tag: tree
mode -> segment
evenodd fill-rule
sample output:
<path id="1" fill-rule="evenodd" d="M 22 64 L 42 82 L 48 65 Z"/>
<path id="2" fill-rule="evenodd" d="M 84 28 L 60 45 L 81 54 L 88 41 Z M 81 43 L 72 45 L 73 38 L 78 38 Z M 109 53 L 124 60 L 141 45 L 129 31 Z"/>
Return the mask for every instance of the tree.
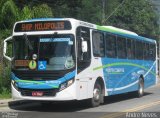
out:
<path id="1" fill-rule="evenodd" d="M 80 10 L 79 8 L 79 12 L 78 19 L 79 19 L 90 22 L 97 24 L 100 24 L 101 22 L 101 16 L 102 12 L 101 7 L 101 2 L 98 1 L 100 0 L 82 0 L 82 4 Z"/>
<path id="2" fill-rule="evenodd" d="M 18 8 L 14 1 L 12 0 L 1 0 L 0 3 L 0 30 L 1 34 L 0 36 L 0 40 L 5 38 L 9 36 L 11 34 L 13 26 L 15 22 L 21 20 L 25 20 L 35 18 L 49 17 L 53 17 L 52 10 L 47 4 L 39 4 L 33 7 L 30 7 L 30 5 L 27 6 L 27 5 L 22 8 Z"/>
<path id="3" fill-rule="evenodd" d="M 27 6 L 26 6 L 21 10 L 23 11 L 19 12 L 18 20 L 22 20 L 31 19 L 33 18 L 33 14 L 31 9 Z"/>
<path id="4" fill-rule="evenodd" d="M 106 25 L 112 25 L 117 27 L 122 28 L 133 31 L 137 33 L 146 37 L 154 38 L 158 38 L 156 37 L 159 32 L 159 30 L 157 22 L 157 18 L 156 14 L 153 9 L 151 5 L 148 1 L 142 0 L 125 0 L 121 7 L 116 11 L 115 10 L 115 14 L 113 14 L 113 16 L 109 17 L 111 18 L 107 20 Z M 120 0 L 119 3 L 119 5 L 122 1 Z"/>
<path id="5" fill-rule="evenodd" d="M 18 18 L 18 9 L 12 0 L 1 0 L 0 3 L 0 42 L 1 44 L 1 39 L 3 39 L 7 37 L 11 34 L 13 25 L 17 20 Z"/>
<path id="6" fill-rule="evenodd" d="M 145 0 L 91 0 L 39 0 L 6 0 L 1 0 L 0 3 L 0 14 L 1 12 L 0 21 L 0 29 L 11 29 L 15 21 L 20 20 L 35 18 L 44 17 L 57 17 L 71 17 L 90 22 L 101 25 L 111 25 L 128 30 L 130 30 L 147 37 L 156 38 L 157 35 L 158 37 L 159 32 L 159 28 L 157 22 L 157 16 L 156 16 L 152 7 L 149 1 Z M 106 2 L 105 6 L 103 6 L 102 1 Z M 106 15 L 105 18 L 101 16 Z"/>
<path id="7" fill-rule="evenodd" d="M 42 18 L 49 17 L 53 17 L 52 11 L 50 7 L 46 4 L 43 4 L 33 7 L 33 12 L 32 10 L 33 14 L 33 18 Z"/>
<path id="8" fill-rule="evenodd" d="M 2 0 L 0 3 L 0 15 L 1 13 L 0 18 L 0 29 L 9 29 L 13 27 L 13 23 L 17 20 L 18 12 L 18 10 L 16 6 L 12 0 L 9 0 L 5 1 L 7 0 Z"/>

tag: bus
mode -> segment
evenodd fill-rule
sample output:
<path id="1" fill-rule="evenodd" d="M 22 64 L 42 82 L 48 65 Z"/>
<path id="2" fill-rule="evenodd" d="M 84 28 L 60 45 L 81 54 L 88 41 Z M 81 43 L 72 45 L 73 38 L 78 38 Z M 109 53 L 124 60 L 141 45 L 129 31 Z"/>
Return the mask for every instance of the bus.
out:
<path id="1" fill-rule="evenodd" d="M 4 40 L 3 56 L 11 62 L 11 81 L 12 97 L 15 99 L 34 100 L 43 101 L 58 101 L 81 100 L 87 99 L 91 106 L 94 107 L 98 106 L 104 102 L 104 97 L 107 96 L 131 92 L 133 92 L 139 97 L 143 96 L 144 92 L 144 89 L 155 85 L 158 81 L 156 77 L 157 71 L 157 45 L 155 40 L 143 37 L 133 32 L 111 26 L 102 26 L 70 18 L 42 18 L 38 19 L 34 19 L 16 22 L 14 26 L 12 35 Z M 12 56 L 7 55 L 8 48 L 8 44 L 12 44 Z"/>

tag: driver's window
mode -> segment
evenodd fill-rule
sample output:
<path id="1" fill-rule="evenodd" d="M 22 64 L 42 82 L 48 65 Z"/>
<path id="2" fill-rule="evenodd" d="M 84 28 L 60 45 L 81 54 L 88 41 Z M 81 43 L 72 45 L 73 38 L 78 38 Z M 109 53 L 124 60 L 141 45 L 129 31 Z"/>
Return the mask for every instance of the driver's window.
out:
<path id="1" fill-rule="evenodd" d="M 77 44 L 78 58 L 82 61 L 87 61 L 91 59 L 90 43 L 90 32 L 89 28 L 83 27 L 78 27 L 77 30 Z M 89 51 L 82 53 L 82 37 L 84 41 L 87 41 L 87 45 L 88 49 L 87 50 Z M 84 57 L 81 57 L 82 56 Z"/>
<path id="2" fill-rule="evenodd" d="M 91 51 L 90 47 L 91 49 L 90 36 L 90 29 L 86 27 L 78 27 L 76 33 L 76 39 L 77 47 L 76 45 L 77 49 L 77 61 L 78 69 L 79 73 L 81 71 L 90 65 L 91 59 Z M 87 41 L 87 52 L 82 52 L 82 41 Z"/>

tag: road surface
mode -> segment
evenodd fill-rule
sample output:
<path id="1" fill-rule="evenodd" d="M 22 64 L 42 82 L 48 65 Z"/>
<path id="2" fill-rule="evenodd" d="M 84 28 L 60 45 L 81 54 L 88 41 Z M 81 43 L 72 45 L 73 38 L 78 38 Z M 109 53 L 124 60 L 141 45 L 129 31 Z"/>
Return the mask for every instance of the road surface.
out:
<path id="1" fill-rule="evenodd" d="M 140 116 L 144 118 L 149 118 L 147 117 L 154 118 L 160 118 L 160 107 L 160 83 L 155 86 L 147 89 L 145 89 L 145 95 L 141 98 L 137 98 L 134 93 L 119 95 L 107 97 L 105 99 L 105 103 L 102 105 L 98 107 L 93 108 L 89 108 L 86 104 L 86 101 L 71 101 L 69 102 L 51 103 L 43 105 L 39 102 L 35 101 L 30 101 L 32 102 L 14 106 L 10 105 L 5 107 L 0 107 L 0 111 L 1 111 L 0 117 L 5 118 L 34 118 L 120 118 L 118 117 L 127 118 L 139 118 Z M 10 117 L 5 117 L 5 116 L 9 116 Z"/>

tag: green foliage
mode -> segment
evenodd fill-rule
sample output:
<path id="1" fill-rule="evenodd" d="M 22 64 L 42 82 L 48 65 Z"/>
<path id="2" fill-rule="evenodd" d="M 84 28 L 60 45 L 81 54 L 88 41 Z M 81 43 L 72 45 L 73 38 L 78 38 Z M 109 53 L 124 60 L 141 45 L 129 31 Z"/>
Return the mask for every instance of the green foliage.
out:
<path id="1" fill-rule="evenodd" d="M 46 4 L 43 4 L 33 7 L 33 11 L 32 9 L 33 14 L 33 18 L 40 18 L 53 17 L 52 11 L 50 7 Z"/>
<path id="2" fill-rule="evenodd" d="M 11 98 L 11 93 L 10 89 L 8 89 L 5 87 L 3 87 L 0 93 L 0 99 L 6 99 Z"/>
<path id="3" fill-rule="evenodd" d="M 22 20 L 36 18 L 49 17 L 53 17 L 53 15 L 56 17 L 71 17 L 90 22 L 101 25 L 111 25 L 128 30 L 134 31 L 135 32 L 141 35 L 152 38 L 157 38 L 159 34 L 159 26 L 157 23 L 157 17 L 150 2 L 151 1 L 143 0 L 125 0 L 123 4 L 116 10 L 117 6 L 121 4 L 123 0 L 70 0 L 53 0 L 25 0 L 21 1 L 17 0 L 1 0 L 0 3 L 0 13 L 2 14 L 0 17 L 0 28 L 1 30 L 8 29 L 12 29 L 13 23 L 18 20 Z M 104 10 L 105 11 L 103 14 L 102 8 L 103 4 L 101 3 L 105 1 L 106 2 Z M 106 15 L 106 19 L 101 16 Z M 108 19 L 107 19 L 110 14 L 112 16 Z M 53 13 L 54 10 L 54 15 Z"/>
<path id="4" fill-rule="evenodd" d="M 11 34 L 13 26 L 16 21 L 29 19 L 36 18 L 49 17 L 53 17 L 53 13 L 52 15 L 53 10 L 46 4 L 41 4 L 33 7 L 33 8 L 29 6 L 25 6 L 21 9 L 16 6 L 15 2 L 12 1 L 14 0 L 1 0 L 0 3 L 0 15 L 1 13 L 0 18 L 0 42 Z"/>
<path id="5" fill-rule="evenodd" d="M 11 74 L 9 65 L 5 65 L 7 66 L 3 66 L 5 67 L 4 72 L 4 73 L 0 75 L 0 97 L 1 99 L 3 95 L 3 98 L 7 98 L 10 97 L 10 91 L 11 93 L 10 84 L 10 74 Z"/>
<path id="6" fill-rule="evenodd" d="M 158 34 L 159 30 L 157 22 L 158 19 L 151 5 L 148 1 L 142 0 L 126 0 L 122 5 L 108 21 L 108 23 L 107 24 L 116 26 L 121 28 L 130 30 L 135 32 L 141 35 L 152 38 L 156 38 L 157 34 Z"/>
<path id="7" fill-rule="evenodd" d="M 99 0 L 82 0 L 82 7 L 79 11 L 79 15 L 78 18 L 79 19 L 90 22 L 98 24 L 102 23 L 101 22 L 101 12 L 102 14 L 101 10 L 102 12 L 101 7 L 101 2 L 100 4 Z"/>
<path id="8" fill-rule="evenodd" d="M 9 0 L 5 1 L 7 0 L 2 0 L 0 4 L 0 15 L 1 13 L 0 18 L 0 29 L 8 29 L 12 28 L 14 23 L 17 21 L 18 11 L 17 7 L 16 6 L 12 0 Z"/>
<path id="9" fill-rule="evenodd" d="M 70 10 L 68 6 L 66 5 L 68 4 L 64 4 L 60 6 L 56 6 L 54 10 L 54 16 L 57 17 L 65 17 L 63 18 L 68 17 L 70 16 Z"/>
<path id="10" fill-rule="evenodd" d="M 35 6 L 32 8 L 28 7 L 30 6 L 25 6 L 21 11 L 20 13 L 19 11 L 19 17 L 18 18 L 19 20 L 23 20 L 35 18 L 42 18 L 49 17 L 53 17 L 52 11 L 50 7 L 46 4 L 43 4 Z"/>
<path id="11" fill-rule="evenodd" d="M 9 36 L 11 35 L 12 31 L 12 29 L 3 29 L 5 30 L 0 30 L 0 45 L 2 43 L 2 39 L 4 39 Z"/>
<path id="12" fill-rule="evenodd" d="M 18 19 L 21 20 L 31 19 L 33 16 L 32 10 L 27 6 L 25 6 L 19 14 Z"/>

